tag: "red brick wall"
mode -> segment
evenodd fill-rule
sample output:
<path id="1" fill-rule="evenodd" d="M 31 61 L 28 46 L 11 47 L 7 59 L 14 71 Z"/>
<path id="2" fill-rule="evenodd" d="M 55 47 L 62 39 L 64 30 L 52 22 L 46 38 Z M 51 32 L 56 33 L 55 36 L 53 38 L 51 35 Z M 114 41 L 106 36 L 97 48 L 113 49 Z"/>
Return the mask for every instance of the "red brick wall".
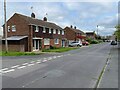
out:
<path id="1" fill-rule="evenodd" d="M 15 14 L 13 17 L 10 18 L 9 20 L 7 21 L 7 26 L 10 26 L 10 32 L 7 33 L 8 36 L 8 38 L 9 36 L 13 36 L 13 35 L 28 35 L 29 34 L 29 27 L 28 27 L 28 23 L 25 21 L 23 19 L 19 18 L 19 16 Z M 12 32 L 12 25 L 16 25 L 16 32 Z M 2 34 L 5 35 L 5 34 Z M 4 29 L 3 29 L 4 30 Z M 4 32 L 3 33 L 4 33 Z"/>
<path id="2" fill-rule="evenodd" d="M 66 27 L 64 30 L 65 30 L 65 33 L 67 40 L 75 40 L 76 39 L 76 35 L 75 32 Z"/>

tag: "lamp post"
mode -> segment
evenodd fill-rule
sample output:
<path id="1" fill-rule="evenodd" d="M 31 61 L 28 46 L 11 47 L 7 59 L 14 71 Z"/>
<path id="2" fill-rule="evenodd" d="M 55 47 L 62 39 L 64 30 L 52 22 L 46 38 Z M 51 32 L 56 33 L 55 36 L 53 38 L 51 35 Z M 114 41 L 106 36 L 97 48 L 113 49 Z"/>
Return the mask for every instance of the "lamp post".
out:
<path id="1" fill-rule="evenodd" d="M 97 26 L 97 40 L 98 38 L 98 24 Z"/>
<path id="2" fill-rule="evenodd" d="M 4 25 L 5 35 L 5 44 L 6 54 L 8 52 L 8 48 L 7 35 L 7 28 L 6 15 L 6 0 L 4 0 L 4 19 L 5 27 Z"/>

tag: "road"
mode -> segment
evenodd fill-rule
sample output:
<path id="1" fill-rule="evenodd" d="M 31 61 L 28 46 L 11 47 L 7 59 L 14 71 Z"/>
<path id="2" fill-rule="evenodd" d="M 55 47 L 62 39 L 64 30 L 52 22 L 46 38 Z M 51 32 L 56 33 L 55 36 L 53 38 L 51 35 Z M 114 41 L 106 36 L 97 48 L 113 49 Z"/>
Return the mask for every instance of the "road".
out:
<path id="1" fill-rule="evenodd" d="M 30 56 L 10 57 L 3 57 L 2 60 L 3 65 L 2 76 L 2 87 L 5 88 L 94 88 L 98 79 L 99 76 L 105 64 L 107 59 L 109 56 L 110 50 L 112 47 L 107 43 L 102 43 L 102 44 L 87 46 L 89 47 L 83 47 L 79 49 L 70 51 L 68 52 L 62 53 L 46 54 L 34 56 Z"/>

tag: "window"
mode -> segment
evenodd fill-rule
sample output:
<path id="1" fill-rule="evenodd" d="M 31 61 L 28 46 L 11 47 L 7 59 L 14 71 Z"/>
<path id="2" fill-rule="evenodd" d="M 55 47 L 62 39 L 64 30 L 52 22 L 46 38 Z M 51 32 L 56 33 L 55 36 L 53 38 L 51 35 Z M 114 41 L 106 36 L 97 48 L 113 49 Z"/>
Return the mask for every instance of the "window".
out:
<path id="1" fill-rule="evenodd" d="M 35 32 L 39 32 L 39 27 L 37 26 L 35 26 Z"/>
<path id="2" fill-rule="evenodd" d="M 50 39 L 49 38 L 45 38 L 44 41 L 44 45 L 50 45 Z"/>
<path id="3" fill-rule="evenodd" d="M 58 34 L 60 34 L 60 30 L 58 30 Z"/>
<path id="4" fill-rule="evenodd" d="M 54 43 L 56 44 L 59 44 L 59 39 L 54 39 Z"/>
<path id="5" fill-rule="evenodd" d="M 64 35 L 64 30 L 62 30 L 62 35 Z"/>
<path id="6" fill-rule="evenodd" d="M 8 32 L 10 32 L 10 26 L 8 26 Z"/>
<path id="7" fill-rule="evenodd" d="M 49 29 L 49 33 L 51 34 L 52 33 L 52 29 Z"/>
<path id="8" fill-rule="evenodd" d="M 46 33 L 46 29 L 47 28 L 43 27 L 43 33 Z"/>
<path id="9" fill-rule="evenodd" d="M 54 34 L 56 34 L 56 30 L 54 28 L 53 33 Z"/>
<path id="10" fill-rule="evenodd" d="M 16 30 L 16 25 L 12 25 L 12 31 L 15 32 Z"/>

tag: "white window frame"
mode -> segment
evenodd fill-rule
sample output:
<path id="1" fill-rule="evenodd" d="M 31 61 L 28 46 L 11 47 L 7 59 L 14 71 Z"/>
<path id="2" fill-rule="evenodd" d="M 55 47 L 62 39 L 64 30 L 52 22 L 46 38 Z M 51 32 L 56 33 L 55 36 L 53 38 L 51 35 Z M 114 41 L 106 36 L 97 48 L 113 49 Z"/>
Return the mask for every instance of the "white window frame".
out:
<path id="1" fill-rule="evenodd" d="M 8 32 L 10 32 L 10 26 L 8 26 Z"/>
<path id="2" fill-rule="evenodd" d="M 37 26 L 35 26 L 35 32 L 39 32 L 39 27 Z"/>
<path id="3" fill-rule="evenodd" d="M 43 33 L 46 33 L 46 29 L 47 28 L 43 27 Z"/>
<path id="4" fill-rule="evenodd" d="M 60 30 L 58 30 L 58 34 L 60 34 Z"/>
<path id="5" fill-rule="evenodd" d="M 12 25 L 12 32 L 16 32 L 16 25 Z"/>
<path id="6" fill-rule="evenodd" d="M 50 45 L 50 39 L 48 38 L 44 38 L 44 45 Z"/>
<path id="7" fill-rule="evenodd" d="M 62 31 L 62 35 L 66 34 L 65 33 L 63 29 Z"/>
<path id="8" fill-rule="evenodd" d="M 54 44 L 59 44 L 59 39 L 57 38 L 54 39 Z"/>
<path id="9" fill-rule="evenodd" d="M 53 34 L 56 34 L 56 29 L 53 29 Z"/>
<path id="10" fill-rule="evenodd" d="M 53 33 L 52 32 L 51 28 L 49 28 L 49 34 Z"/>

